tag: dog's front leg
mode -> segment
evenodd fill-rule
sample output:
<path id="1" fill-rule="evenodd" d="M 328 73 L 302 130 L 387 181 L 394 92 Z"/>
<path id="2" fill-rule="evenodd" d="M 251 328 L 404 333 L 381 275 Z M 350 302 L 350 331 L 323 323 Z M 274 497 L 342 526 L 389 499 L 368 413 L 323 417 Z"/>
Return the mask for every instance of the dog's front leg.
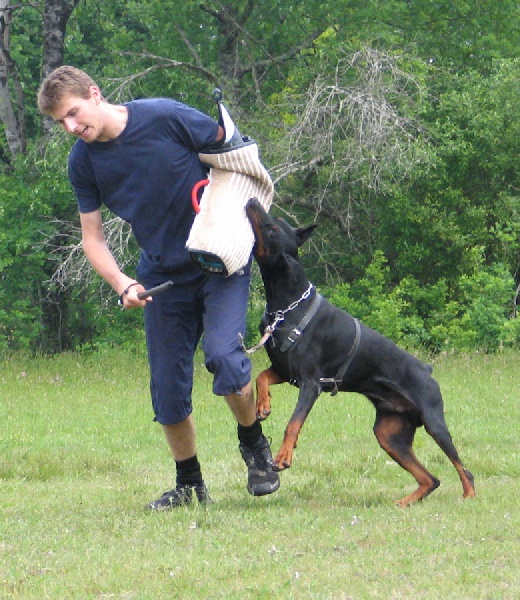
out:
<path id="1" fill-rule="evenodd" d="M 270 385 L 280 384 L 287 381 L 281 377 L 275 369 L 271 365 L 271 367 L 261 372 L 256 379 L 256 390 L 257 394 L 256 407 L 257 416 L 258 420 L 264 420 L 271 414 L 271 395 L 269 389 Z"/>
<path id="2" fill-rule="evenodd" d="M 274 461 L 274 469 L 280 471 L 291 467 L 292 462 L 293 452 L 296 447 L 300 431 L 306 419 L 316 400 L 321 392 L 321 386 L 313 381 L 299 383 L 299 397 L 294 411 L 285 430 L 283 441 L 279 451 Z"/>

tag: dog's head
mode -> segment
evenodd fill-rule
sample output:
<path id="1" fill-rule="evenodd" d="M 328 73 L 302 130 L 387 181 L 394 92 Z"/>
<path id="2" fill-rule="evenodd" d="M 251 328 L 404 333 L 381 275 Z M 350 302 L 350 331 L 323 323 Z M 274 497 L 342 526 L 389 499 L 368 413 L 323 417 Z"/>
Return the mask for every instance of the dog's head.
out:
<path id="1" fill-rule="evenodd" d="M 270 265 L 280 264 L 280 261 L 287 262 L 288 258 L 298 259 L 298 249 L 309 237 L 317 225 L 313 225 L 303 228 L 294 228 L 281 218 L 274 218 L 265 211 L 256 198 L 251 198 L 246 205 L 246 213 L 254 232 L 255 242 L 253 253 L 260 267 Z"/>

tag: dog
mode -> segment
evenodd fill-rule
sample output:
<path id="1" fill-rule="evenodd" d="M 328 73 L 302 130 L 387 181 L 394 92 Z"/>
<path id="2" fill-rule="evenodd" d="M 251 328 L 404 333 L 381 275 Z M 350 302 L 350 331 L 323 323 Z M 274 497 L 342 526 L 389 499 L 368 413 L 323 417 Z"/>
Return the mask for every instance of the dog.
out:
<path id="1" fill-rule="evenodd" d="M 352 316 L 321 297 L 307 278 L 298 256 L 298 249 L 310 236 L 316 225 L 303 228 L 294 228 L 281 218 L 274 218 L 265 211 L 256 199 L 252 197 L 246 205 L 246 213 L 254 233 L 253 255 L 259 266 L 265 289 L 267 305 L 260 327 L 263 339 L 248 353 L 264 345 L 272 365 L 256 377 L 257 419 L 264 420 L 271 414 L 270 385 L 288 382 L 299 388 L 297 404 L 286 428 L 280 449 L 274 460 L 274 470 L 281 471 L 290 467 L 301 428 L 321 392 L 355 392 L 365 395 L 375 407 L 376 415 L 373 431 L 380 445 L 392 459 L 416 479 L 419 488 L 395 503 L 399 506 L 405 507 L 426 497 L 440 485 L 440 481 L 427 470 L 415 456 L 412 446 L 416 429 L 422 425 L 450 460 L 457 471 L 463 487 L 463 498 L 475 497 L 474 477 L 464 466 L 453 443 L 445 421 L 442 396 L 437 382 L 431 377 L 432 367 L 425 364 L 376 331 L 365 326 Z"/>

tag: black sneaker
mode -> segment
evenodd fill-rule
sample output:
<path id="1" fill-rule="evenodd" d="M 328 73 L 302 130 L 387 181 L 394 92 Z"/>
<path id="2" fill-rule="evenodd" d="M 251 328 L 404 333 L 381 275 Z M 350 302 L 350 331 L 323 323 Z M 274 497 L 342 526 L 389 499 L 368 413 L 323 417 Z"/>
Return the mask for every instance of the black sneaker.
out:
<path id="1" fill-rule="evenodd" d="M 273 470 L 273 460 L 269 443 L 263 434 L 256 443 L 252 446 L 239 445 L 240 452 L 248 468 L 248 481 L 247 488 L 249 493 L 254 496 L 261 496 L 273 493 L 279 488 L 280 484 L 279 474 Z"/>
<path id="2" fill-rule="evenodd" d="M 164 493 L 159 499 L 146 505 L 145 509 L 152 511 L 166 511 L 178 507 L 190 505 L 192 502 L 192 490 L 194 490 L 199 503 L 202 504 L 208 504 L 212 502 L 207 489 L 204 483 L 198 485 L 180 484 L 174 489 Z"/>

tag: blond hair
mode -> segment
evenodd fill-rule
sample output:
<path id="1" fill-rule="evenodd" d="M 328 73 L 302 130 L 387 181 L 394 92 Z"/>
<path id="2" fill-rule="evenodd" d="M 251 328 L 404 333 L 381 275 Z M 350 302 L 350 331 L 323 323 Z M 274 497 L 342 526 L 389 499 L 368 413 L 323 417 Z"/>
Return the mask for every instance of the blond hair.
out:
<path id="1" fill-rule="evenodd" d="M 64 65 L 51 72 L 43 81 L 39 90 L 37 100 L 39 110 L 44 114 L 49 114 L 56 109 L 59 104 L 65 96 L 72 96 L 86 99 L 90 99 L 90 87 L 94 86 L 98 87 L 95 81 L 87 74 L 83 71 L 72 66 Z"/>

